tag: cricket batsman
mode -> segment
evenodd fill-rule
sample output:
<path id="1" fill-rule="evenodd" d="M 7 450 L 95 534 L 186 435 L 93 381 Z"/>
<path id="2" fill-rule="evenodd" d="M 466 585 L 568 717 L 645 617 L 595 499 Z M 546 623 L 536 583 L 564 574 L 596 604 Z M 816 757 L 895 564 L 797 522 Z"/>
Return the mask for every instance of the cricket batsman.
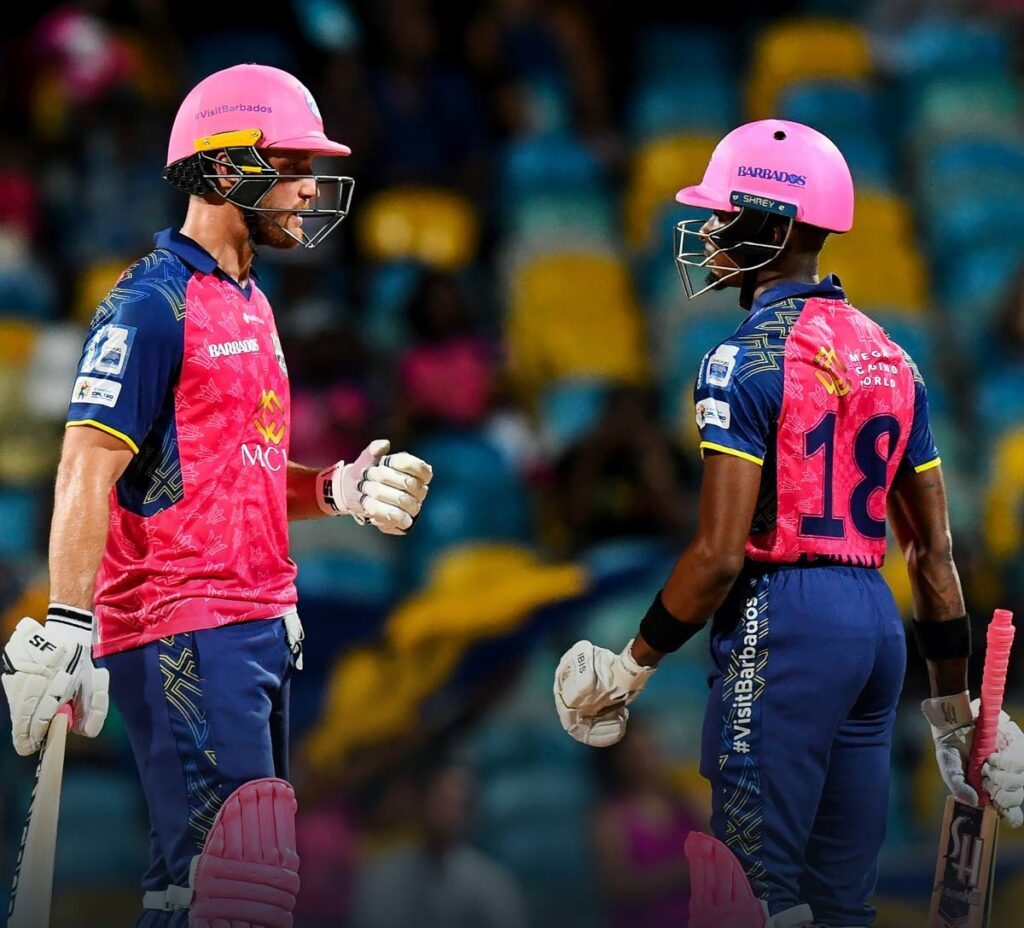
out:
<path id="1" fill-rule="evenodd" d="M 885 554 L 887 513 L 906 558 L 915 600 L 914 638 L 930 669 L 932 697 L 923 704 L 944 782 L 960 799 L 978 800 L 964 778 L 976 713 L 966 687 L 971 628 L 952 555 L 943 475 L 929 423 L 926 385 L 911 358 L 874 322 L 849 303 L 836 276 L 819 276 L 819 253 L 829 233 L 847 233 L 854 219 L 854 188 L 848 165 L 832 141 L 806 125 L 766 119 L 738 127 L 718 143 L 701 183 L 679 190 L 677 201 L 711 211 L 707 220 L 687 220 L 676 226 L 676 261 L 689 299 L 722 287 L 739 287 L 739 305 L 749 313 L 732 336 L 708 352 L 697 374 L 694 397 L 704 465 L 697 531 L 621 654 L 581 641 L 567 651 L 556 670 L 554 694 L 560 720 L 572 738 L 598 747 L 616 743 L 625 733 L 629 708 L 661 661 L 712 621 L 710 694 L 701 740 L 701 770 L 713 787 L 713 833 L 733 852 L 763 909 L 753 923 L 710 910 L 704 925 L 733 927 L 870 926 L 876 913 L 870 905 L 886 826 L 892 729 L 905 671 L 905 633 L 892 595 L 878 571 Z M 1003 716 L 999 750 L 984 767 L 984 784 L 998 810 L 1014 826 L 1024 821 L 1024 742 L 1019 727 Z"/>
<path id="2" fill-rule="evenodd" d="M 314 173 L 313 158 L 348 156 L 349 148 L 326 137 L 314 97 L 294 76 L 274 68 L 245 63 L 210 75 L 187 95 L 173 123 L 164 177 L 191 198 L 183 226 L 158 233 L 153 250 L 125 272 L 93 317 L 73 390 L 56 486 L 49 552 L 50 602 L 44 624 L 24 617 L 3 650 L 3 683 L 11 710 L 14 746 L 24 756 L 38 750 L 58 706 L 72 703 L 76 732 L 95 738 L 108 711 L 108 691 L 123 716 L 148 802 L 152 842 L 140 926 L 290 926 L 299 885 L 294 819 L 296 803 L 287 775 L 289 679 L 301 663 L 302 630 L 296 610 L 295 565 L 288 555 L 288 520 L 346 514 L 387 534 L 404 535 L 418 515 L 433 473 L 426 463 L 377 439 L 356 459 L 319 470 L 289 460 L 290 416 L 289 379 L 271 307 L 258 285 L 253 263 L 258 248 L 314 248 L 342 221 L 350 205 L 352 178 Z"/>

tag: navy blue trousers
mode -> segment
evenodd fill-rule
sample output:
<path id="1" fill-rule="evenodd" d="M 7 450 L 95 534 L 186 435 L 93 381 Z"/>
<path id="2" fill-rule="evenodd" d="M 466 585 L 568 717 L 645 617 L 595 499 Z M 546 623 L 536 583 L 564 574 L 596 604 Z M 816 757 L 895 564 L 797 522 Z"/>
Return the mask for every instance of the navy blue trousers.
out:
<path id="1" fill-rule="evenodd" d="M 876 915 L 869 902 L 877 881 L 878 859 L 886 828 L 892 731 L 906 664 L 905 632 L 890 591 L 876 570 L 850 567 L 771 567 L 749 564 L 713 621 L 711 693 L 703 730 L 701 771 L 713 787 L 713 831 L 742 861 L 754 890 L 774 914 L 804 902 L 812 907 L 817 925 L 868 926 Z"/>
<path id="2" fill-rule="evenodd" d="M 124 720 L 148 803 L 151 845 L 150 862 L 142 883 L 144 890 L 164 890 L 169 884 L 187 885 L 191 858 L 202 850 L 207 834 L 223 801 L 236 789 L 252 779 L 275 776 L 287 779 L 288 709 L 289 683 L 293 665 L 282 618 L 233 624 L 171 637 L 103 658 L 98 663 L 109 670 L 111 695 Z M 150 928 L 168 928 L 187 925 L 187 910 L 174 913 L 147 911 L 136 924 Z"/>

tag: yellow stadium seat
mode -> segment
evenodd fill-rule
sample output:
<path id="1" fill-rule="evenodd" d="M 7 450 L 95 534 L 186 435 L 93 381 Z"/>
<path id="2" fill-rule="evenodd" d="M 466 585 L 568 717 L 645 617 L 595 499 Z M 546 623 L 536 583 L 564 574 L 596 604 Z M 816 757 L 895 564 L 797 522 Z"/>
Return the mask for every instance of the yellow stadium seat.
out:
<path id="1" fill-rule="evenodd" d="M 9 638 L 18 622 L 25 616 L 35 617 L 38 621 L 42 621 L 45 616 L 49 603 L 49 579 L 45 577 L 32 583 L 22 591 L 21 595 L 4 611 L 0 620 L 0 632 L 4 637 L 5 641 Z"/>
<path id="2" fill-rule="evenodd" d="M 638 249 L 648 246 L 654 217 L 665 205 L 673 203 L 675 195 L 681 187 L 697 183 L 701 180 L 718 139 L 712 136 L 692 135 L 679 135 L 655 140 L 641 147 L 634 158 L 625 203 L 625 231 L 627 242 L 631 248 Z"/>
<path id="3" fill-rule="evenodd" d="M 771 118 L 774 114 L 779 93 L 794 82 L 812 79 L 864 79 L 871 71 L 871 59 L 869 43 L 863 31 L 851 23 L 823 18 L 809 17 L 780 22 L 762 32 L 755 45 L 748 81 L 747 96 L 748 111 L 751 119 Z"/>
<path id="4" fill-rule="evenodd" d="M 357 228 L 362 248 L 372 259 L 381 261 L 414 260 L 442 270 L 455 270 L 469 263 L 475 255 L 479 234 L 479 221 L 471 204 L 463 197 L 445 190 L 411 187 L 385 191 L 377 195 L 361 213 Z"/>
<path id="5" fill-rule="evenodd" d="M 449 678 L 463 651 L 461 641 L 435 641 L 409 652 L 398 652 L 386 647 L 364 648 L 351 652 L 339 661 L 330 674 L 322 717 L 303 744 L 303 755 L 316 772 L 329 773 L 338 769 L 353 749 L 381 744 L 410 733 L 417 725 L 419 709 L 425 697 Z"/>
<path id="6" fill-rule="evenodd" d="M 398 650 L 417 648 L 435 639 L 454 638 L 468 644 L 480 638 L 504 634 L 513 630 L 534 610 L 543 605 L 581 595 L 587 584 L 585 568 L 574 564 L 545 565 L 532 551 L 517 546 L 494 544 L 461 546 L 442 554 L 426 589 L 402 603 L 388 620 L 385 633 Z M 481 599 L 480 590 L 487 588 L 487 596 Z"/>
<path id="7" fill-rule="evenodd" d="M 820 263 L 821 273 L 834 273 L 839 276 L 850 301 L 861 310 L 882 310 L 918 314 L 927 310 L 929 295 L 929 280 L 926 264 L 919 250 L 911 244 L 905 244 L 900 248 L 884 252 L 875 250 L 869 245 L 861 247 L 855 243 L 850 246 L 843 244 L 841 236 L 833 236 L 826 245 Z"/>
<path id="8" fill-rule="evenodd" d="M 991 481 L 986 492 L 984 518 L 985 529 L 983 533 L 989 556 L 996 561 L 1002 562 L 1019 552 L 1024 541 L 1024 529 L 1020 515 L 1024 502 L 1024 428 L 1016 428 L 1004 435 L 998 443 L 994 454 Z"/>
<path id="9" fill-rule="evenodd" d="M 75 321 L 84 324 L 88 324 L 100 303 L 105 299 L 124 271 L 133 263 L 133 259 L 121 257 L 101 260 L 87 267 L 80 275 L 77 281 L 73 312 Z"/>
<path id="10" fill-rule="evenodd" d="M 511 374 L 515 383 L 528 398 L 554 380 L 588 375 L 636 384 L 646 376 L 646 356 L 642 320 L 634 302 L 628 270 L 622 262 L 605 254 L 564 253 L 540 257 L 521 266 L 513 280 L 506 332 Z"/>
<path id="11" fill-rule="evenodd" d="M 910 583 L 908 570 L 904 556 L 898 545 L 894 543 L 890 543 L 887 548 L 884 564 L 880 572 L 891 590 L 900 615 L 909 616 L 913 608 L 913 593 Z"/>

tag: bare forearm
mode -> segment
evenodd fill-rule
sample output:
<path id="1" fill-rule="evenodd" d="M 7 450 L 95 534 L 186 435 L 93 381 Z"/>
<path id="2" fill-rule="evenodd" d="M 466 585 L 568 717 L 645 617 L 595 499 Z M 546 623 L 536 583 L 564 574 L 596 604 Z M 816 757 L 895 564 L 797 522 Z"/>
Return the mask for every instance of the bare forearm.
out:
<path id="1" fill-rule="evenodd" d="M 315 488 L 315 479 L 320 470 L 310 467 L 293 462 L 289 462 L 287 466 L 287 509 L 289 521 L 317 518 L 324 516 L 317 503 Z"/>
<path id="2" fill-rule="evenodd" d="M 681 623 L 698 627 L 703 626 L 726 598 L 742 567 L 742 557 L 731 560 L 722 558 L 695 541 L 680 555 L 661 593 L 662 602 L 667 610 Z M 656 666 L 663 655 L 652 648 L 638 634 L 631 653 L 641 666 Z"/>
<path id="3" fill-rule="evenodd" d="M 49 550 L 50 601 L 92 611 L 96 577 L 105 548 L 109 527 L 109 488 L 87 474 L 84 463 L 61 465 L 56 488 L 54 512 L 51 527 Z"/>

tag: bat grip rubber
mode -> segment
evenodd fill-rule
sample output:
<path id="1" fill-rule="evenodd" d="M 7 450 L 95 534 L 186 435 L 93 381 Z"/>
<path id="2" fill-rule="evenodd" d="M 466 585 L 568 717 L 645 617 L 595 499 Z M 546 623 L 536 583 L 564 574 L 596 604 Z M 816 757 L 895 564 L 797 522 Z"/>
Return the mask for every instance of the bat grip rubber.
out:
<path id="1" fill-rule="evenodd" d="M 978 794 L 980 803 L 985 806 L 989 800 L 982 788 L 981 769 L 987 759 L 996 749 L 998 728 L 1011 650 L 1015 632 L 1011 612 L 999 609 L 995 613 L 987 631 L 987 643 L 981 690 L 981 701 L 968 768 L 968 781 Z"/>

